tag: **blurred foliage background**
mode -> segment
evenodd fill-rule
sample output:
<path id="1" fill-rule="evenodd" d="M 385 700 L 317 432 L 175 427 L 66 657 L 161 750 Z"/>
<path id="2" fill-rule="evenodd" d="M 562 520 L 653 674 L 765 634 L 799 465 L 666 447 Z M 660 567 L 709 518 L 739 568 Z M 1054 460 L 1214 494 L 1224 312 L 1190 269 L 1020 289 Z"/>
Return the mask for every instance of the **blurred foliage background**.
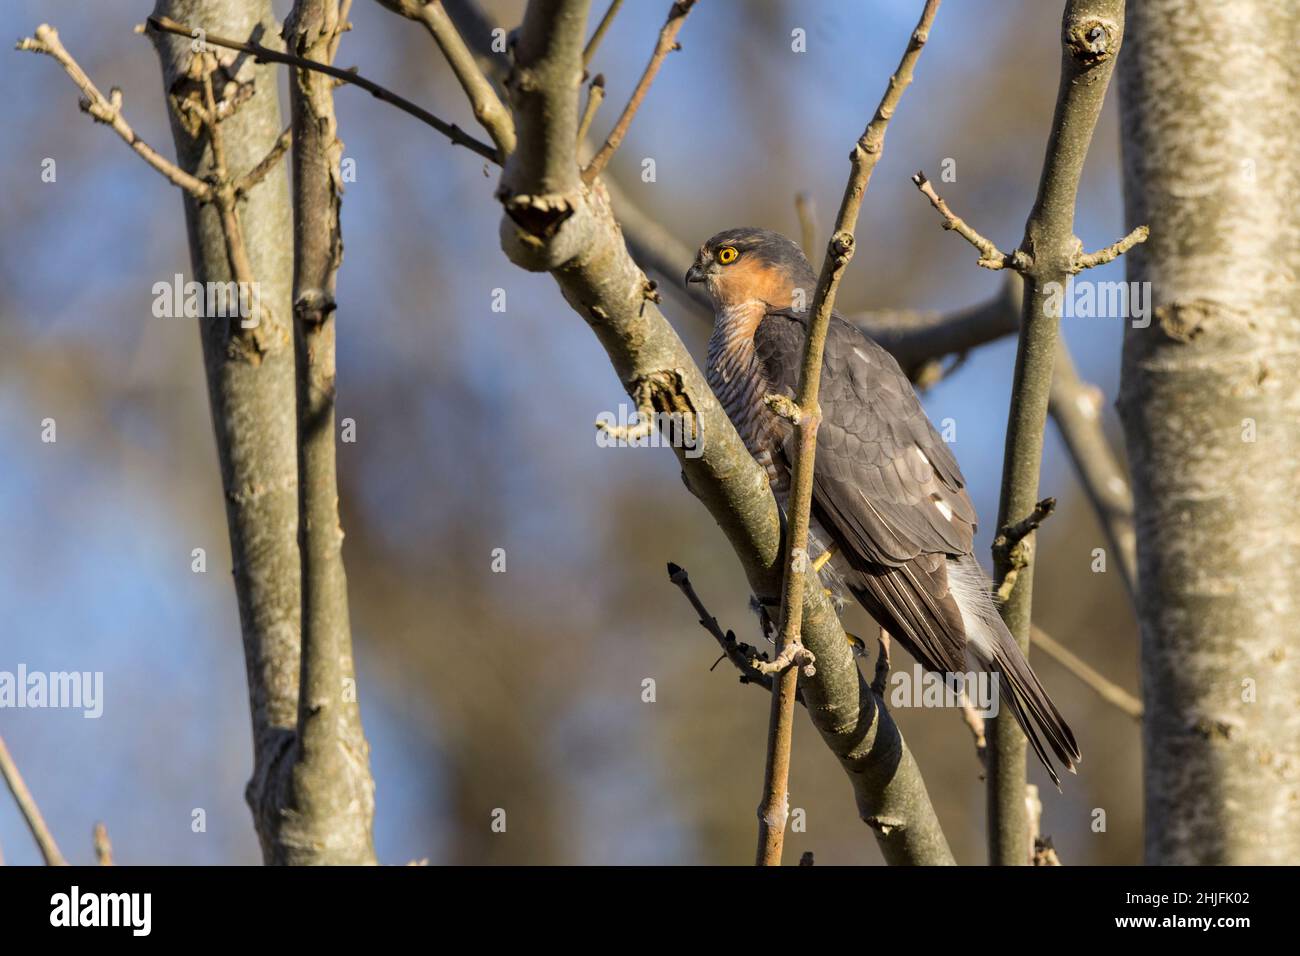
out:
<path id="1" fill-rule="evenodd" d="M 498 250 L 495 181 L 478 158 L 355 89 L 337 91 L 341 136 L 357 172 L 342 205 L 346 251 L 339 283 L 339 416 L 356 420 L 357 442 L 339 447 L 347 562 L 365 721 L 377 784 L 376 846 L 384 863 L 748 863 L 752 858 L 768 702 L 763 692 L 736 683 L 663 569 L 679 561 L 723 626 L 757 640 L 744 577 L 720 532 L 681 483 L 669 450 L 597 448 L 593 420 L 627 400 L 589 329 L 563 302 L 549 276 L 521 273 Z M 220 488 L 194 320 L 153 318 L 153 284 L 190 271 L 179 193 L 77 109 L 77 92 L 51 60 L 11 52 L 0 57 L 5 116 L 0 139 L 0 669 L 104 671 L 105 715 L 90 721 L 76 711 L 3 710 L 0 728 L 69 858 L 90 862 L 92 822 L 106 821 L 120 863 L 257 863 L 260 858 L 242 793 L 251 765 L 246 695 Z M 828 229 L 848 172 L 847 154 L 874 107 L 915 23 L 917 4 L 877 0 L 702 0 L 608 173 L 691 247 L 723 227 L 757 224 L 798 236 L 793 195 L 810 191 Z M 939 188 L 956 210 L 1006 249 L 1018 243 L 1035 190 L 1057 85 L 1059 4 L 1029 0 L 945 3 L 870 188 L 840 308 L 956 308 L 994 295 L 999 283 L 939 221 L 907 177 L 921 167 L 937 181 L 947 158 L 958 176 Z M 1067 864 L 1140 863 L 1139 728 L 1046 657 L 1033 662 L 1076 731 L 1086 760 L 1059 796 L 1037 766 L 1045 827 Z M 1091 573 L 1092 550 L 1105 544 L 1056 436 L 1050 435 L 1042 489 L 1062 503 L 1041 534 L 1035 606 L 1040 625 L 1122 686 L 1136 688 L 1136 625 L 1117 573 Z M 147 0 L 10 0 L 0 11 L 3 34 L 15 40 L 48 20 L 101 88 L 122 86 L 129 120 L 146 140 L 172 154 L 157 62 L 147 41 L 131 31 L 151 10 Z M 923 397 L 932 418 L 956 420 L 958 453 L 983 521 L 977 554 L 989 566 L 1014 342 L 990 344 Z M 475 124 L 456 83 L 425 33 L 367 0 L 356 1 L 338 59 L 469 129 Z M 967 730 L 955 711 L 896 710 L 960 862 L 984 863 L 982 782 Z M 808 826 L 786 840 L 789 861 L 812 849 L 821 864 L 881 862 L 838 765 L 803 717 L 798 718 L 791 793 Z M 593 63 L 610 86 L 595 132 L 612 124 L 651 50 L 669 0 L 628 0 Z M 1123 234 L 1114 98 L 1092 146 L 1075 228 L 1090 249 Z M 1069 318 L 1064 328 L 1083 375 L 1103 389 L 1112 436 L 1120 320 Z M 0 848 L 11 864 L 39 860 L 15 808 L 0 799 Z M 669 300 L 666 309 L 699 357 L 709 331 Z M 520 22 L 522 2 L 485 4 L 506 27 Z M 58 443 L 40 442 L 41 419 L 56 419 Z M 191 572 L 193 548 L 207 549 L 208 573 Z M 507 809 L 507 833 L 489 829 L 496 807 Z M 492 549 L 506 550 L 506 573 L 491 573 Z M 806 30 L 807 53 L 791 52 L 793 29 Z M 656 680 L 657 701 L 642 702 L 642 679 Z M 505 289 L 506 312 L 491 311 L 493 289 Z M 641 181 L 643 158 L 655 159 L 655 182 Z M 56 160 L 56 182 L 41 181 L 44 159 Z M 191 830 L 195 808 L 206 811 L 206 831 Z"/>

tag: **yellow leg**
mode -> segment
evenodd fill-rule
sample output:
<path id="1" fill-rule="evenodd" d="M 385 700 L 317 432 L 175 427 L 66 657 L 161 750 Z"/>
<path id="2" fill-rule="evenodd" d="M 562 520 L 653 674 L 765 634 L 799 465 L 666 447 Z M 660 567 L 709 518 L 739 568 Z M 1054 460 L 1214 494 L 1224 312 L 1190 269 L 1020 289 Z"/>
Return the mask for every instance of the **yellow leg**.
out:
<path id="1" fill-rule="evenodd" d="M 812 562 L 812 570 L 818 574 L 825 565 L 835 554 L 837 549 L 834 544 Z"/>
<path id="2" fill-rule="evenodd" d="M 845 636 L 852 649 L 854 656 L 862 656 L 866 655 L 867 651 L 865 643 L 858 636 L 846 631 Z"/>

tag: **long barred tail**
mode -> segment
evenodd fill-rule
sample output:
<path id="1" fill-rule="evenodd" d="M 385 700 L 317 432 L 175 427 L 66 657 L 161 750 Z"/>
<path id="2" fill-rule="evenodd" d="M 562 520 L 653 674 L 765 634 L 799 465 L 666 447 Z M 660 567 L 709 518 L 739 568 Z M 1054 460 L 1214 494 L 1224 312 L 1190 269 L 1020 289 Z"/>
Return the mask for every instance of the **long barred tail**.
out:
<path id="1" fill-rule="evenodd" d="M 1060 788 L 1059 776 L 1049 759 L 1044 741 L 1064 767 L 1073 773 L 1081 757 L 1073 734 L 1009 632 L 993 604 L 986 577 L 972 556 L 949 560 L 950 583 L 966 626 L 968 649 L 981 669 L 998 673 L 999 706 L 1005 706 L 1011 712 L 1056 786 Z"/>
<path id="2" fill-rule="evenodd" d="M 1040 731 L 1058 760 L 1071 772 L 1075 772 L 1075 764 L 1082 759 L 1073 734 L 1004 625 L 1000 630 L 999 641 L 986 664 L 999 674 L 999 703 L 1008 707 L 1055 784 L 1060 789 L 1060 780 L 1051 763 L 1035 728 Z"/>

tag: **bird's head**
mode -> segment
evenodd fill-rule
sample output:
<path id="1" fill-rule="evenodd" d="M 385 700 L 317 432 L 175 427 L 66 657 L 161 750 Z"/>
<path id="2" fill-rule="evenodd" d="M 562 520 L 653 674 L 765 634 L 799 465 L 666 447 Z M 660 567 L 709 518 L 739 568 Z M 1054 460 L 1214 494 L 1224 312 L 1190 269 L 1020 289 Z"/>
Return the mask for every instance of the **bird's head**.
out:
<path id="1" fill-rule="evenodd" d="M 812 301 L 816 283 L 816 276 L 798 245 L 779 233 L 765 229 L 742 227 L 723 231 L 710 238 L 700 249 L 693 264 L 686 274 L 685 281 L 703 283 L 718 312 L 759 302 L 773 308 L 788 308 Z"/>

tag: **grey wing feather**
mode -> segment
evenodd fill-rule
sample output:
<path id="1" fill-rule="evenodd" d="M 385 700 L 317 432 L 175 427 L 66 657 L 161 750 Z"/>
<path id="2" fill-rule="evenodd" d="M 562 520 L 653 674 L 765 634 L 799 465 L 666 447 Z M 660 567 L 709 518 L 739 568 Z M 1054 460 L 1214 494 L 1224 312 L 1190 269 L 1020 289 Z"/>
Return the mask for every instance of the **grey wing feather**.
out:
<path id="1" fill-rule="evenodd" d="M 977 520 L 955 458 L 931 425 L 909 383 L 891 356 L 853 327 L 833 316 L 827 338 L 820 395 L 823 419 L 819 428 L 813 490 L 813 516 L 841 548 L 853 569 L 843 579 L 866 609 L 928 669 L 949 673 L 964 671 L 969 664 L 968 649 L 1006 681 L 1005 701 L 1055 783 L 1060 782 L 1047 754 L 1048 746 L 1070 770 L 1080 755 L 1073 735 L 989 601 L 986 581 L 970 553 Z M 754 340 L 771 387 L 793 396 L 806 338 L 805 318 L 786 312 L 770 312 L 760 324 Z M 963 603 L 974 613 L 975 641 L 971 639 L 953 584 L 964 589 Z M 780 451 L 788 460 L 795 453 L 790 433 Z"/>
<path id="2" fill-rule="evenodd" d="M 823 417 L 818 433 L 813 496 L 813 515 L 836 541 L 854 572 L 844 579 L 869 612 L 906 645 L 925 667 L 945 673 L 964 670 L 966 637 L 960 611 L 950 591 L 946 564 L 948 556 L 970 553 L 977 520 L 956 461 L 928 419 L 905 375 L 890 354 L 835 316 L 828 332 L 819 399 Z M 795 393 L 806 334 L 805 317 L 778 310 L 764 318 L 755 333 L 756 348 L 771 387 L 790 396 Z M 792 429 L 781 452 L 790 460 L 794 454 Z"/>
<path id="3" fill-rule="evenodd" d="M 971 552 L 977 518 L 955 458 L 929 421 L 910 384 L 890 354 L 835 315 L 828 330 L 820 394 L 823 419 L 818 432 L 815 497 L 841 533 L 853 543 L 853 552 L 874 563 L 898 567 L 923 554 L 963 555 Z M 805 336 L 804 318 L 789 312 L 772 312 L 760 323 L 755 336 L 756 348 L 771 386 L 792 396 L 795 392 Z M 793 447 L 786 447 L 787 458 L 793 458 Z"/>

